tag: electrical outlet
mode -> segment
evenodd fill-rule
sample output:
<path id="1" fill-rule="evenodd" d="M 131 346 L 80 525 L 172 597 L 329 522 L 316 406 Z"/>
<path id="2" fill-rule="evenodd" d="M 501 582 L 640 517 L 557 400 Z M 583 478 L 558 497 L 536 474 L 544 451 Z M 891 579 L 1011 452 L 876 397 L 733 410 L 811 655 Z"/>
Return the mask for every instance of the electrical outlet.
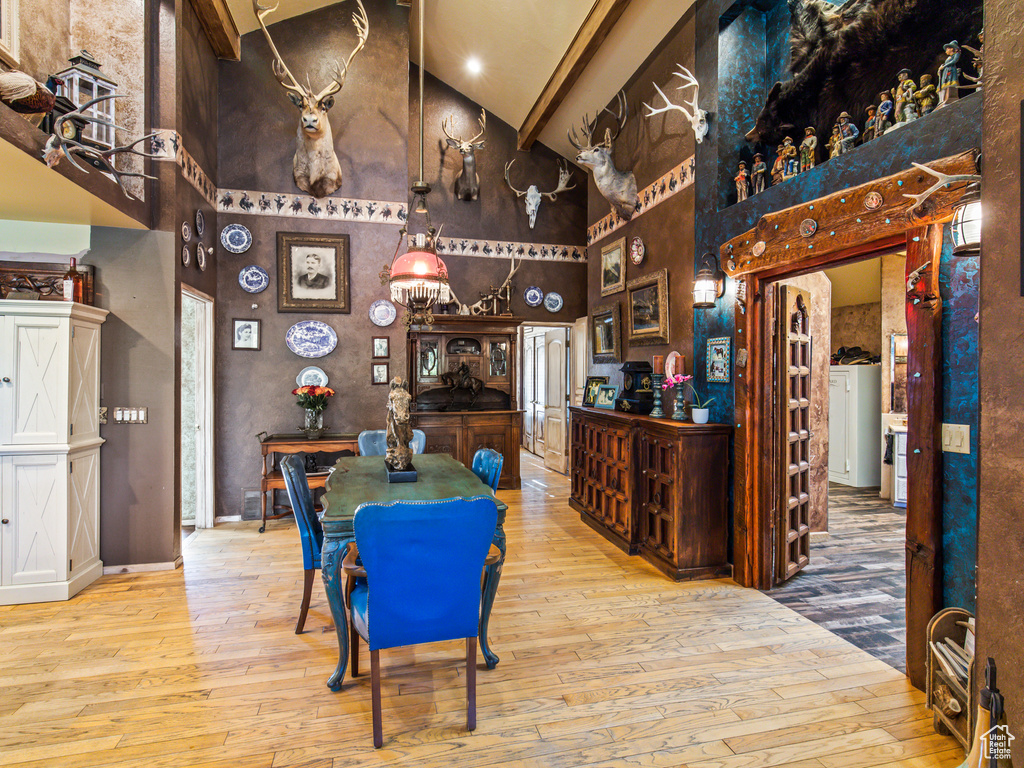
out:
<path id="1" fill-rule="evenodd" d="M 970 437 L 970 425 L 946 424 L 942 424 L 942 451 L 947 452 L 971 454 Z"/>
<path id="2" fill-rule="evenodd" d="M 114 407 L 114 424 L 143 424 L 148 423 L 148 407 Z"/>

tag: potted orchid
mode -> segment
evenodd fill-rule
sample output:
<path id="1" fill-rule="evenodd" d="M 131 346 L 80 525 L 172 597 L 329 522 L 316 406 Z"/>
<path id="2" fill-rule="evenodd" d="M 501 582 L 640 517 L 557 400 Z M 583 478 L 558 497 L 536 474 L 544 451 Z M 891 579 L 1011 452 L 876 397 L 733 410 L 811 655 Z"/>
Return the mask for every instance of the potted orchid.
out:
<path id="1" fill-rule="evenodd" d="M 691 408 L 691 416 L 694 423 L 704 424 L 708 422 L 709 416 L 709 406 L 715 399 L 710 397 L 702 403 L 697 392 L 692 384 L 693 375 L 676 374 L 665 378 L 662 388 L 667 390 L 672 387 L 676 387 L 676 392 L 672 417 L 673 420 L 681 421 L 685 420 L 685 412 L 684 387 L 688 387 L 693 394 L 694 399 Z"/>
<path id="2" fill-rule="evenodd" d="M 292 390 L 292 394 L 297 396 L 297 404 L 305 409 L 304 425 L 299 429 L 305 433 L 307 439 L 318 439 L 324 431 L 323 422 L 323 411 L 327 404 L 327 398 L 336 394 L 333 389 L 325 386 L 305 385 Z"/>

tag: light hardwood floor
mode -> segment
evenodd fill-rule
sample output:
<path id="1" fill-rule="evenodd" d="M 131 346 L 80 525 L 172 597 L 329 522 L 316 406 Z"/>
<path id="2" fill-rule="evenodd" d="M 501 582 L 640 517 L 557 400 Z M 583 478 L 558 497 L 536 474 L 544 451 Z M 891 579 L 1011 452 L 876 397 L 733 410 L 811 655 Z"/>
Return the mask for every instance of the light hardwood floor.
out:
<path id="1" fill-rule="evenodd" d="M 508 501 L 508 556 L 492 619 L 492 646 L 502 658 L 497 669 L 478 671 L 478 729 L 464 732 L 463 644 L 449 643 L 383 652 L 384 749 L 371 748 L 369 677 L 360 677 L 333 694 L 323 684 L 336 659 L 336 643 L 319 578 L 303 636 L 292 634 L 301 592 L 301 558 L 292 521 L 273 522 L 261 536 L 255 523 L 232 523 L 201 533 L 187 545 L 182 571 L 105 577 L 70 602 L 0 608 L 0 766 L 76 767 L 95 766 L 258 768 L 370 766 L 689 766 L 693 768 L 831 768 L 956 766 L 964 759 L 953 738 L 935 735 L 922 697 L 897 671 L 770 598 L 727 581 L 674 584 L 635 557 L 630 559 L 582 524 L 565 502 L 569 484 L 524 452 L 524 488 L 499 494 Z"/>

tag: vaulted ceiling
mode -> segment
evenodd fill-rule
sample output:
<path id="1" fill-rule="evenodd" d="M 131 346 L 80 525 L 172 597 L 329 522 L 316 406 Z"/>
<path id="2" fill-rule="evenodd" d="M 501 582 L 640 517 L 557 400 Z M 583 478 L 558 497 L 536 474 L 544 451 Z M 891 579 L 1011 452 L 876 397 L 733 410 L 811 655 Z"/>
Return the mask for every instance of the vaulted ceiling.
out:
<path id="1" fill-rule="evenodd" d="M 594 0 L 425 0 L 425 59 L 427 71 L 461 92 L 513 127 L 520 128 L 594 5 Z M 576 154 L 566 138 L 566 130 L 584 114 L 607 104 L 687 10 L 696 0 L 631 0 L 608 36 L 540 134 L 539 140 L 570 159 Z M 333 4 L 330 0 L 283 0 L 272 18 L 276 22 Z M 258 29 L 250 0 L 227 0 L 236 25 L 242 34 Z M 470 57 L 478 58 L 483 68 L 479 75 L 471 75 L 465 64 Z M 411 60 L 418 59 L 416 16 L 414 11 Z"/>

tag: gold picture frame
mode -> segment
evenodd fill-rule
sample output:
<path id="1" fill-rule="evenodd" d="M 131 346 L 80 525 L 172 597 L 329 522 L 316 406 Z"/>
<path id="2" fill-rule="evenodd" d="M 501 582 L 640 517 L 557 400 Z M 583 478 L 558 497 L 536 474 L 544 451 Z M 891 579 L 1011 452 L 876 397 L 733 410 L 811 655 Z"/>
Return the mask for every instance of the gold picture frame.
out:
<path id="1" fill-rule="evenodd" d="M 351 313 L 349 269 L 350 258 L 349 236 L 308 233 L 277 232 L 278 265 L 278 312 L 330 313 Z"/>
<path id="2" fill-rule="evenodd" d="M 590 333 L 593 363 L 596 364 L 621 362 L 621 311 L 619 303 L 597 307 L 592 311 L 590 319 Z"/>
<path id="3" fill-rule="evenodd" d="M 663 269 L 629 281 L 627 285 L 627 306 L 629 329 L 629 344 L 634 345 L 667 344 L 669 340 L 669 329 L 668 284 L 667 269 Z"/>
<path id="4" fill-rule="evenodd" d="M 626 260 L 625 238 L 621 238 L 605 246 L 601 250 L 600 275 L 602 297 L 614 294 L 623 290 L 625 286 Z"/>

